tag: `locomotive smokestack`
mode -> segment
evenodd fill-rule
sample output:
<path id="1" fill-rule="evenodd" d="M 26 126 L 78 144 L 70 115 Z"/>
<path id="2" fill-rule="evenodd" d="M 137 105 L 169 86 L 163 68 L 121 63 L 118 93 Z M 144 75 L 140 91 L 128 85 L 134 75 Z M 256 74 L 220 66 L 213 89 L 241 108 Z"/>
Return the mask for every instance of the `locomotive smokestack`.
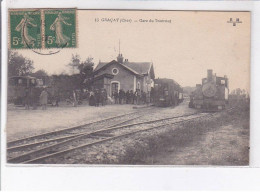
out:
<path id="1" fill-rule="evenodd" d="M 213 79 L 213 70 L 212 69 L 208 69 L 207 72 L 207 78 L 209 81 Z"/>

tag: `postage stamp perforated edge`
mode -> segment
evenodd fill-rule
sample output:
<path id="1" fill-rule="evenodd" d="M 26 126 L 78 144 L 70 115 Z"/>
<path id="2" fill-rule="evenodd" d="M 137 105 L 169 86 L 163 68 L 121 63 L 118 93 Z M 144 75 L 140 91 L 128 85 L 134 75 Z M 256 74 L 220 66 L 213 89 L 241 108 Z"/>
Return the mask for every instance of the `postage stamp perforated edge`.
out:
<path id="1" fill-rule="evenodd" d="M 78 15 L 77 8 L 73 7 L 74 8 L 17 8 L 19 9 L 13 8 L 9 8 L 7 14 L 8 12 L 8 25 L 7 23 L 8 29 L 7 39 L 8 45 L 8 49 L 15 50 L 40 50 L 45 49 L 43 50 L 58 49 L 74 49 L 79 47 L 78 34 L 79 34 L 78 25 Z M 45 45 L 45 22 L 44 11 L 47 10 L 65 10 L 68 9 L 74 9 L 75 13 L 75 39 L 76 39 L 75 43 L 76 43 L 74 47 L 64 47 L 46 48 Z M 16 48 L 12 48 L 11 45 L 11 26 L 10 13 L 14 11 L 35 11 L 38 10 L 40 11 L 41 25 L 41 48 L 32 48 L 28 47 Z"/>
<path id="2" fill-rule="evenodd" d="M 45 49 L 60 49 L 67 48 L 65 49 L 73 48 L 71 49 L 76 48 L 78 48 L 78 23 L 77 16 L 78 18 L 78 13 L 76 8 L 70 8 L 58 9 L 54 8 L 51 8 L 47 9 L 43 9 L 44 24 L 46 21 L 46 15 L 49 13 L 45 13 L 51 10 L 56 10 L 60 12 L 62 12 L 66 10 L 73 10 L 74 18 L 74 27 L 72 25 L 72 28 L 74 28 L 75 35 L 75 44 L 68 47 L 62 47 L 64 46 L 58 47 L 60 46 L 54 47 L 53 46 L 47 47 L 46 44 L 46 40 L 44 41 L 44 45 L 43 43 Z M 44 33 L 44 38 L 46 37 L 48 33 L 47 34 L 46 30 L 47 32 L 46 25 L 44 25 L 44 30 L 43 30 L 45 34 Z M 67 37 L 71 39 L 72 37 L 72 35 L 69 36 L 71 37 Z M 64 21 L 66 25 L 67 25 L 65 21 Z M 65 19 L 66 21 L 66 16 Z M 65 36 L 66 38 L 66 35 Z"/>
<path id="3" fill-rule="evenodd" d="M 27 8 L 19 9 L 9 8 L 7 12 L 8 14 L 8 22 L 7 20 L 8 24 L 7 23 L 8 28 L 7 39 L 8 45 L 8 49 L 14 50 L 33 49 L 42 49 L 40 48 L 31 48 L 27 47 L 17 48 L 12 48 L 11 43 L 11 36 L 12 38 L 11 31 L 11 16 L 10 18 L 11 12 L 18 12 L 25 11 L 23 12 L 30 11 L 35 11 L 39 10 L 40 12 L 40 8 Z M 42 34 L 42 30 L 41 28 L 41 32 Z"/>

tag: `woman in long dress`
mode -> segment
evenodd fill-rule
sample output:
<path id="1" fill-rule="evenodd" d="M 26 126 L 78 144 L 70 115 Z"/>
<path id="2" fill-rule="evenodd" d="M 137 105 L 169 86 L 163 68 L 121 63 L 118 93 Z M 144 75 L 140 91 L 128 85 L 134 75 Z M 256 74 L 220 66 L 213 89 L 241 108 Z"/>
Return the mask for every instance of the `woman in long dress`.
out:
<path id="1" fill-rule="evenodd" d="M 71 24 L 66 22 L 65 20 L 69 19 L 67 18 L 63 16 L 62 17 L 61 11 L 58 15 L 58 16 L 50 27 L 50 30 L 55 31 L 56 35 L 56 39 L 55 43 L 60 47 L 61 46 L 68 46 L 70 39 L 70 38 L 66 36 L 63 32 L 63 24 L 68 25 L 70 26 Z"/>
<path id="2" fill-rule="evenodd" d="M 42 105 L 42 109 L 45 110 L 47 109 L 48 95 L 47 90 L 46 92 L 46 88 L 43 88 L 45 89 L 41 92 L 40 97 L 40 104 Z"/>
<path id="3" fill-rule="evenodd" d="M 28 27 L 30 26 L 37 27 L 37 24 L 32 23 L 34 20 L 33 19 L 29 17 L 27 13 L 25 13 L 23 18 L 20 22 L 16 27 L 15 30 L 19 32 L 21 32 L 22 43 L 24 47 L 30 46 L 30 45 L 34 46 L 36 39 L 29 35 L 28 31 Z"/>
<path id="4" fill-rule="evenodd" d="M 95 95 L 93 91 L 90 91 L 89 104 L 91 106 L 95 106 L 96 102 L 95 97 Z"/>

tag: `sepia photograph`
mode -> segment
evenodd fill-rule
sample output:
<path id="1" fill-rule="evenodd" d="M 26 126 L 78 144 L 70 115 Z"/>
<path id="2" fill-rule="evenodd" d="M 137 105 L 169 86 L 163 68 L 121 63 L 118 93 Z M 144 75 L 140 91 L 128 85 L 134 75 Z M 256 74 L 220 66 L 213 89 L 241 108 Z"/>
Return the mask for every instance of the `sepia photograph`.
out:
<path id="1" fill-rule="evenodd" d="M 41 8 L 37 9 L 8 9 L 8 51 L 7 121 L 5 134 L 6 138 L 6 164 L 13 165 L 43 164 L 48 165 L 145 165 L 164 166 L 168 165 L 209 166 L 248 166 L 250 149 L 250 85 L 251 11 L 190 11 L 126 10 L 97 10 L 70 8 Z"/>

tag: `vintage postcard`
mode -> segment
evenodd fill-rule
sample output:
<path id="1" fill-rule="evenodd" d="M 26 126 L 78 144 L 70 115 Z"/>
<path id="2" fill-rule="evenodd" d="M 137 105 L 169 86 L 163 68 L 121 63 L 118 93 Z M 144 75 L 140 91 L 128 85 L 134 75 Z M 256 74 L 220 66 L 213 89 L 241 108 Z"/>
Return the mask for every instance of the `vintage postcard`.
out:
<path id="1" fill-rule="evenodd" d="M 8 95 L 6 137 L 6 163 L 12 165 L 44 164 L 123 165 L 205 165 L 228 166 L 249 166 L 250 102 L 250 33 L 251 13 L 239 11 L 200 11 L 88 10 L 73 8 L 40 8 L 36 9 L 8 9 Z"/>

